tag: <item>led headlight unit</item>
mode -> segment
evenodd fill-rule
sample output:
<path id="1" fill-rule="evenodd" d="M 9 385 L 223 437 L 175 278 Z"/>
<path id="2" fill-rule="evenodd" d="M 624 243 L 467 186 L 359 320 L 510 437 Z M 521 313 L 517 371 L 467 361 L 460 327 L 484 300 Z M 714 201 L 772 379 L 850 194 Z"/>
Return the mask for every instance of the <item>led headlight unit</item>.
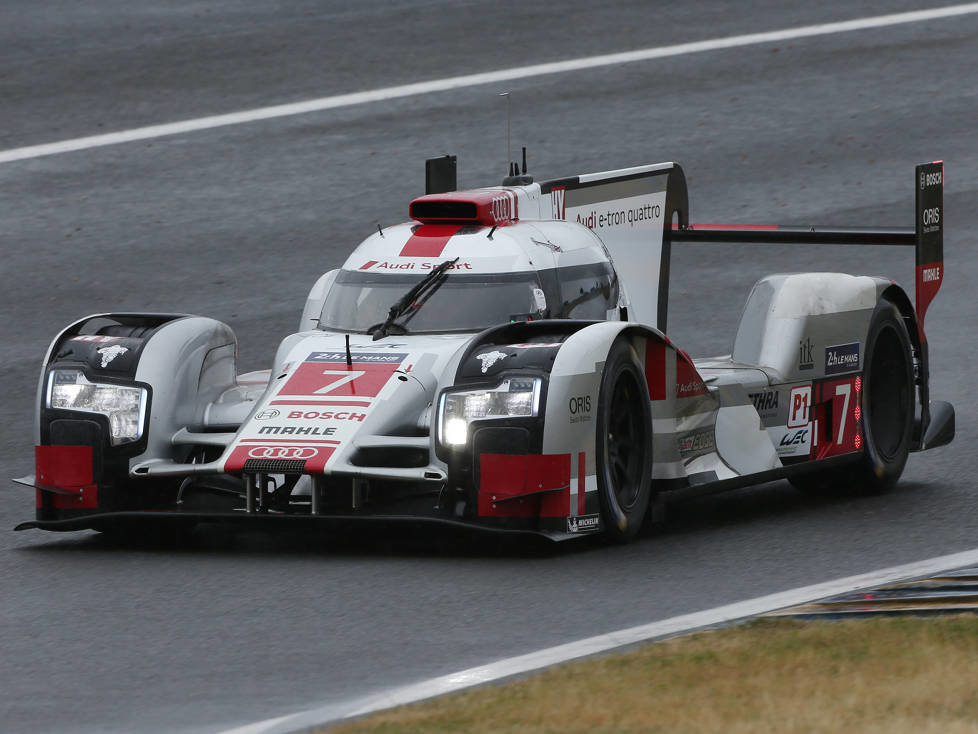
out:
<path id="1" fill-rule="evenodd" d="M 55 369 L 50 372 L 47 393 L 47 408 L 78 411 L 103 415 L 108 418 L 112 446 L 137 441 L 142 436 L 147 394 L 145 387 L 90 382 L 80 370 Z"/>
<path id="2" fill-rule="evenodd" d="M 541 378 L 509 378 L 492 388 L 480 388 L 447 392 L 442 395 L 439 408 L 439 438 L 442 444 L 449 446 L 459 446 L 467 443 L 469 423 L 474 420 L 519 417 L 532 417 L 538 415 L 541 383 Z"/>

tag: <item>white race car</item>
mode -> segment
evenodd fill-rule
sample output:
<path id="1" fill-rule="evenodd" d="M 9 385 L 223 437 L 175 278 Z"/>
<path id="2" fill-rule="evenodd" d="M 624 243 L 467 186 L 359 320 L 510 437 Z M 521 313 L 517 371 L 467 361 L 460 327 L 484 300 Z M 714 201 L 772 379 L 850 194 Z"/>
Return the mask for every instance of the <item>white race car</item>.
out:
<path id="1" fill-rule="evenodd" d="M 321 276 L 309 294 L 298 331 L 282 340 L 270 370 L 240 375 L 235 370 L 236 338 L 228 326 L 212 319 L 180 314 L 99 314 L 82 318 L 56 336 L 45 357 L 36 400 L 36 475 L 17 480 L 37 488 L 37 517 L 18 528 L 109 530 L 138 523 L 216 521 L 345 523 L 410 520 L 539 533 L 558 540 L 601 530 L 617 541 L 632 540 L 660 502 L 679 493 L 716 491 L 784 477 L 807 490 L 883 491 L 899 478 L 909 453 L 948 443 L 954 435 L 954 408 L 929 398 L 924 315 L 942 280 L 942 163 L 916 167 L 916 227 L 892 232 L 770 227 L 690 227 L 684 171 L 671 162 L 536 183 L 514 170 L 501 187 L 454 192 L 454 157 L 429 161 L 429 193 L 410 203 L 410 222 L 376 231 L 340 267 Z M 917 254 L 916 307 L 902 288 L 887 278 L 821 272 L 773 275 L 758 280 L 748 297 L 730 356 L 693 360 L 665 336 L 670 246 L 695 241 L 913 245 Z"/>

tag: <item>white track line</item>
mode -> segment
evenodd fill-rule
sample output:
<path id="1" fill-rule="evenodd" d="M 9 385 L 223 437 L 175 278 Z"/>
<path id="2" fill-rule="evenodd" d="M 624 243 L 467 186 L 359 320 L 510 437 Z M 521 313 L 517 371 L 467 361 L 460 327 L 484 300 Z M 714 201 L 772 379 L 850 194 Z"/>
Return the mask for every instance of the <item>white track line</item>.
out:
<path id="1" fill-rule="evenodd" d="M 36 158 L 75 151 L 296 115 L 494 83 L 513 81 L 529 77 L 557 74 L 695 53 L 891 26 L 978 13 L 978 2 L 931 9 L 899 13 L 686 43 L 505 69 L 319 98 L 296 103 L 271 106 L 60 141 L 0 151 L 0 163 Z"/>
<path id="2" fill-rule="evenodd" d="M 716 626 L 848 592 L 871 588 L 909 579 L 932 576 L 940 572 L 978 564 L 978 549 L 974 549 L 773 594 L 568 643 L 405 686 L 344 703 L 329 705 L 288 716 L 274 718 L 225 731 L 220 734 L 287 734 L 375 712 L 527 673 L 583 657 L 611 651 L 623 647 L 706 627 Z"/>

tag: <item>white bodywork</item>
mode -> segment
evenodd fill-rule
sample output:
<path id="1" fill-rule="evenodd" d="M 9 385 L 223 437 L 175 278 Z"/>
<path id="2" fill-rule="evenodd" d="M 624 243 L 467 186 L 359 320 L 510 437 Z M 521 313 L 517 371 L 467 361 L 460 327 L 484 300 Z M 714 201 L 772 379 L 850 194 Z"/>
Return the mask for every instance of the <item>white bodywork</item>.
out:
<path id="1" fill-rule="evenodd" d="M 630 322 L 614 320 L 582 329 L 564 341 L 549 373 L 549 397 L 545 408 L 543 454 L 584 455 L 585 491 L 595 492 L 595 422 L 585 417 L 570 420 L 567 401 L 586 397 L 596 406 L 604 361 L 616 338 L 628 338 L 646 375 L 661 373 L 664 393 L 652 396 L 654 480 L 668 483 L 697 476 L 721 480 L 778 469 L 789 450 L 777 446 L 788 432 L 784 407 L 793 386 L 823 376 L 822 364 L 800 370 L 799 351 L 809 339 L 812 353 L 831 343 L 860 342 L 885 281 L 834 273 L 810 273 L 768 276 L 757 283 L 749 296 L 730 357 L 690 362 L 657 330 L 642 324 L 656 323 L 666 180 L 671 163 L 579 177 L 577 189 L 560 186 L 543 195 L 539 184 L 478 190 L 477 196 L 503 197 L 519 218 L 496 227 L 478 226 L 452 231 L 437 248 L 417 239 L 419 223 L 398 224 L 371 235 L 347 258 L 341 271 L 423 275 L 446 260 L 456 260 L 449 270 L 465 274 L 533 272 L 611 260 L 624 284 L 618 306 L 628 308 Z M 302 330 L 282 341 L 271 372 L 246 376 L 253 385 L 228 382 L 227 370 L 213 372 L 221 393 L 208 399 L 195 420 L 174 420 L 178 443 L 193 443 L 202 431 L 238 424 L 232 432 L 211 435 L 210 443 L 224 442 L 221 459 L 192 469 L 195 473 L 241 471 L 245 457 L 287 454 L 271 446 L 293 447 L 296 455 L 314 455 L 321 472 L 443 482 L 446 468 L 434 451 L 437 394 L 451 386 L 470 335 L 405 334 L 374 341 L 367 335 L 350 335 L 351 366 L 342 365 L 346 335 L 316 330 L 325 299 L 341 270 L 324 273 L 311 288 L 300 322 Z M 358 448 L 411 446 L 429 450 L 429 465 L 417 469 L 373 469 L 350 462 Z M 360 358 L 370 354 L 399 356 L 382 385 L 369 396 L 352 396 L 350 390 L 366 373 Z M 134 475 L 180 474 L 189 467 L 165 458 L 158 443 L 132 463 Z M 761 391 L 781 392 L 773 401 L 783 407 L 772 422 L 771 410 L 758 412 L 751 396 Z M 320 382 L 309 382 L 312 354 L 333 354 L 320 371 Z M 400 436 L 408 423 L 415 425 L 424 438 Z M 161 412 L 174 417 L 179 409 L 168 403 Z M 792 446 L 794 452 L 810 448 L 810 441 Z M 570 472 L 575 485 L 579 469 L 575 461 Z"/>
<path id="2" fill-rule="evenodd" d="M 368 236 L 339 269 L 320 275 L 307 296 L 297 332 L 282 340 L 270 370 L 235 376 L 236 338 L 226 324 L 198 317 L 175 317 L 159 326 L 144 343 L 134 379 L 152 388 L 144 451 L 129 458 L 130 477 L 189 477 L 212 474 L 259 477 L 281 473 L 399 481 L 443 488 L 449 480 L 451 451 L 439 443 L 439 397 L 452 388 L 498 385 L 516 363 L 545 387 L 538 428 L 526 429 L 541 475 L 538 486 L 521 488 L 528 495 L 566 492 L 566 504 L 545 517 L 568 517 L 567 532 L 598 528 L 596 446 L 601 428 L 595 421 L 606 360 L 617 342 L 625 340 L 649 390 L 652 432 L 652 483 L 659 492 L 778 471 L 788 462 L 830 455 L 837 449 L 821 446 L 812 406 L 817 386 L 826 382 L 830 404 L 849 422 L 870 318 L 889 280 L 832 273 L 773 274 L 757 282 L 748 298 L 730 356 L 693 361 L 662 334 L 669 244 L 663 235 L 675 216 L 685 217 L 685 181 L 680 195 L 671 190 L 675 165 L 666 163 L 522 186 L 489 188 L 421 198 L 416 221 L 389 227 Z M 366 328 L 325 323 L 331 295 L 358 278 L 415 283 L 441 266 L 449 284 L 467 278 L 529 275 L 519 303 L 503 304 L 516 332 L 542 338 L 525 344 L 474 329 L 428 333 L 401 325 L 402 333 L 369 335 Z M 351 306 L 363 323 L 383 323 L 394 302 L 355 300 Z M 400 452 L 427 458 L 400 466 L 375 458 Z M 565 275 L 594 267 L 599 275 L 587 275 L 565 295 Z M 603 310 L 585 320 L 571 310 L 593 298 Z M 444 222 L 448 210 L 471 212 L 463 222 Z M 466 481 L 477 481 L 481 455 L 475 455 Z M 435 308 L 421 299 L 412 313 Z M 486 457 L 507 456 L 502 449 L 484 451 Z M 856 450 L 841 440 L 837 452 Z M 43 377 L 37 407 L 43 409 Z M 495 494 L 485 505 L 497 510 Z"/>

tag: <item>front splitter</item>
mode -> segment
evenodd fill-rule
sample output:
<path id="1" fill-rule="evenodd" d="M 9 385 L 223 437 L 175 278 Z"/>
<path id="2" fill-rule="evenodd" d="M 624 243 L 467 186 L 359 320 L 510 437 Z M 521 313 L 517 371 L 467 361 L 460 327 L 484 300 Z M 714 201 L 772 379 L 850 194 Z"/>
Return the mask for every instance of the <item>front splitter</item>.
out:
<path id="1" fill-rule="evenodd" d="M 501 536 L 545 538 L 557 542 L 582 536 L 575 534 L 534 529 L 495 527 L 448 518 L 402 515 L 303 515 L 266 512 L 211 512 L 130 511 L 91 514 L 58 520 L 34 520 L 17 524 L 15 531 L 34 529 L 65 532 L 99 528 L 112 523 L 185 523 L 189 522 L 262 526 L 270 527 L 287 524 L 291 527 L 313 527 L 329 530 L 377 529 L 384 526 L 402 528 L 440 528 L 471 533 Z"/>

